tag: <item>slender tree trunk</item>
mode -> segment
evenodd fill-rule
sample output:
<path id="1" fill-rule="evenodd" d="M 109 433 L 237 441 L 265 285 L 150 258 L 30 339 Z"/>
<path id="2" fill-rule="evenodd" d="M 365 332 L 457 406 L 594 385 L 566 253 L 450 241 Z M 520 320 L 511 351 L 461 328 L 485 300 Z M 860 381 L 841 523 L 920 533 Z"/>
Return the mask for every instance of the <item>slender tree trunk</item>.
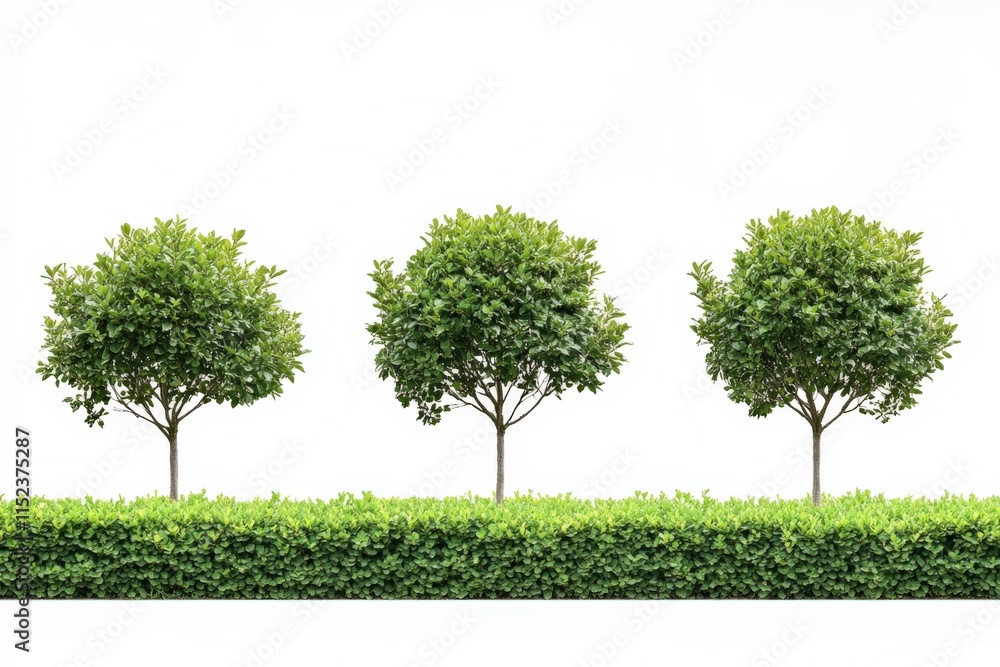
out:
<path id="1" fill-rule="evenodd" d="M 812 502 L 814 506 L 819 506 L 821 502 L 820 471 L 821 449 L 821 440 L 822 430 L 814 426 L 813 431 L 813 473 Z"/>
<path id="2" fill-rule="evenodd" d="M 168 438 L 169 442 L 170 470 L 170 497 L 173 502 L 179 500 L 178 489 L 178 457 L 177 434 L 177 427 L 173 426 L 169 430 Z"/>
<path id="3" fill-rule="evenodd" d="M 504 444 L 505 430 L 501 427 L 497 427 L 497 471 L 496 484 L 495 501 L 498 505 L 502 503 L 504 498 Z"/>

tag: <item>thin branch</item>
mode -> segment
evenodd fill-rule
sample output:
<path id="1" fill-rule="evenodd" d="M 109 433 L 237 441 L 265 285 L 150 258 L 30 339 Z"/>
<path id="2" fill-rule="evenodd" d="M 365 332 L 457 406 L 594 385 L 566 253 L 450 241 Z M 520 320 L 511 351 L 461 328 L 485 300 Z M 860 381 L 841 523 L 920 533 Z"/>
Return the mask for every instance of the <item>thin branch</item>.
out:
<path id="1" fill-rule="evenodd" d="M 489 417 L 490 417 L 492 421 L 497 422 L 497 417 L 495 412 L 491 412 L 479 399 L 478 394 L 474 392 L 471 396 L 477 405 L 479 410 Z"/>
<path id="2" fill-rule="evenodd" d="M 521 375 L 522 378 L 532 378 L 538 372 L 539 368 L 538 364 L 535 363 Z M 508 386 L 507 390 L 504 394 L 503 398 L 505 404 L 512 389 L 516 386 L 516 382 Z M 522 395 L 521 400 L 517 401 L 519 406 L 524 397 L 524 392 L 522 389 Z"/>
<path id="3" fill-rule="evenodd" d="M 145 402 L 140 401 L 135 402 L 140 406 L 149 417 L 151 421 L 152 419 L 155 423 L 159 424 L 155 416 L 152 411 L 152 406 L 145 403 Z"/>
<path id="4" fill-rule="evenodd" d="M 512 418 L 516 412 L 525 401 L 542 391 L 537 386 L 533 389 L 523 389 L 520 396 L 510 415 Z"/>
<path id="5" fill-rule="evenodd" d="M 136 417 L 153 425 L 165 435 L 167 435 L 161 424 L 140 414 L 134 410 L 127 404 L 116 400 L 119 404 L 123 406 L 122 408 L 114 408 L 116 411 L 128 413 Z"/>
<path id="6" fill-rule="evenodd" d="M 466 406 L 471 407 L 477 410 L 480 410 L 480 407 L 475 404 L 468 401 L 450 391 L 445 392 L 453 398 L 459 402 L 460 406 Z"/>
<path id="7" fill-rule="evenodd" d="M 502 396 L 502 403 L 506 403 L 510 393 L 517 383 L 513 382 L 508 385 Z"/>
<path id="8" fill-rule="evenodd" d="M 138 403 L 150 417 L 143 416 L 136 411 L 125 401 L 122 398 L 116 387 L 112 385 L 111 389 L 114 395 L 114 400 L 122 406 L 124 410 L 130 413 L 136 417 L 149 423 L 155 426 L 164 436 L 168 435 L 167 431 L 164 426 L 157 421 L 149 410 L 143 403 Z"/>
<path id="9" fill-rule="evenodd" d="M 817 409 L 815 403 L 813 393 L 809 391 L 803 390 L 805 393 L 808 405 L 810 409 L 811 414 L 815 415 L 817 413 Z"/>
<path id="10" fill-rule="evenodd" d="M 186 412 L 177 417 L 174 423 L 177 424 L 196 410 L 209 402 L 209 396 L 205 395 L 192 407 Z"/>
<path id="11" fill-rule="evenodd" d="M 502 410 L 504 402 L 504 396 L 503 385 L 499 374 L 493 378 L 494 386 L 496 393 L 496 400 L 498 407 L 498 415 Z"/>
<path id="12" fill-rule="evenodd" d="M 482 395 L 487 398 L 494 408 L 494 412 L 498 408 L 495 400 L 489 388 L 481 378 L 477 378 L 476 383 L 482 391 Z M 477 393 L 473 393 L 474 398 Z"/>
<path id="13" fill-rule="evenodd" d="M 192 394 L 179 403 L 174 412 L 176 418 L 174 423 L 178 423 L 211 400 L 211 395 L 220 383 L 217 377 L 204 391 L 202 396 L 195 405 L 181 415 L 181 409 L 197 394 Z"/>
<path id="14" fill-rule="evenodd" d="M 179 415 L 182 410 L 194 396 L 193 394 L 190 395 L 184 394 L 175 401 L 171 416 L 175 424 L 180 421 Z"/>
<path id="15" fill-rule="evenodd" d="M 815 401 L 813 392 L 803 389 L 806 395 L 808 406 L 808 413 L 807 420 L 814 428 L 821 423 Z"/>
<path id="16" fill-rule="evenodd" d="M 789 407 L 798 414 L 804 418 L 808 420 L 808 417 L 807 417 L 805 412 L 804 412 L 798 408 L 790 401 L 787 405 Z"/>
<path id="17" fill-rule="evenodd" d="M 475 403 L 471 403 L 455 393 L 448 391 L 447 393 L 462 404 L 473 408 L 479 411 L 488 417 L 495 423 L 497 422 L 497 418 L 494 412 L 491 412 L 479 399 L 478 395 L 474 392 L 471 397 Z"/>
<path id="18" fill-rule="evenodd" d="M 164 414 L 168 424 L 175 424 L 171 421 L 170 408 L 170 403 L 166 388 L 162 383 L 159 384 L 160 400 L 164 410 Z"/>
<path id="19" fill-rule="evenodd" d="M 140 406 L 145 411 L 149 418 L 146 420 L 159 426 L 161 425 L 158 422 L 152 412 L 152 405 L 142 401 L 136 401 L 136 404 Z M 125 401 L 121 397 L 117 389 L 114 385 L 111 385 L 111 389 L 120 403 L 129 407 Z M 133 375 L 126 379 L 129 379 L 135 384 L 136 379 Z"/>
<path id="20" fill-rule="evenodd" d="M 510 412 L 507 420 L 513 419 L 518 410 L 522 404 L 526 401 L 529 396 L 534 396 L 538 392 L 537 388 L 533 390 L 522 389 L 521 394 L 518 399 L 514 407 Z"/>
<path id="21" fill-rule="evenodd" d="M 504 427 L 507 428 L 517 423 L 529 415 L 541 402 L 545 397 L 549 395 L 547 392 L 543 392 L 535 403 L 524 413 L 519 417 L 513 420 L 513 412 L 510 420 L 508 420 Z"/>
<path id="22" fill-rule="evenodd" d="M 859 409 L 865 402 L 867 398 L 866 396 L 852 394 L 844 404 L 838 414 L 821 427 L 825 429 L 828 427 L 843 415 Z M 852 407 L 847 408 L 851 401 L 859 399 L 857 404 Z"/>
<path id="23" fill-rule="evenodd" d="M 153 422 L 159 425 L 165 429 L 167 427 L 161 424 L 156 418 L 152 411 L 152 406 L 144 403 L 139 403 L 139 404 Z"/>
<path id="24" fill-rule="evenodd" d="M 795 411 L 812 424 L 809 414 L 810 410 L 805 398 L 798 396 L 798 388 L 796 388 L 796 392 L 794 395 L 795 402 L 798 403 L 800 409 Z"/>
<path id="25" fill-rule="evenodd" d="M 508 418 L 508 424 L 512 424 L 520 420 L 512 421 L 518 410 L 530 397 L 539 396 L 539 401 L 546 396 L 551 395 L 552 391 L 550 387 L 550 380 L 548 376 L 542 386 L 537 386 L 531 390 L 523 390 L 518 401 Z M 522 418 L 528 414 L 525 413 Z"/>
<path id="26" fill-rule="evenodd" d="M 819 392 L 824 399 L 823 406 L 819 413 L 817 417 L 817 420 L 820 424 L 824 418 L 828 408 L 831 402 L 834 392 L 832 390 L 825 394 Z"/>

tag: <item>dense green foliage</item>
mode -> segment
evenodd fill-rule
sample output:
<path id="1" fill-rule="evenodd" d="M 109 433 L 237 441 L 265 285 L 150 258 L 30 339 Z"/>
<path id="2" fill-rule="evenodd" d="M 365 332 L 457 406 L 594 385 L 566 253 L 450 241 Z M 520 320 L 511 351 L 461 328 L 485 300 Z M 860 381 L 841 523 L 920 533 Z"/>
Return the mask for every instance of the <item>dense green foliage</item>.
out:
<path id="1" fill-rule="evenodd" d="M 433 221 L 423 247 L 412 256 L 401 274 L 392 273 L 392 259 L 375 263 L 373 297 L 381 318 L 368 328 L 379 348 L 375 361 L 383 379 L 395 379 L 397 396 L 404 405 L 415 402 L 424 423 L 435 423 L 450 406 L 443 397 L 472 402 L 477 394 L 485 401 L 495 401 L 494 382 L 528 394 L 559 393 L 570 387 L 595 390 L 601 385 L 601 376 L 616 372 L 624 360 L 620 351 L 626 326 L 617 320 L 622 316 L 608 296 L 598 303 L 593 292 L 593 283 L 601 269 L 593 259 L 595 241 L 565 236 L 555 223 L 544 223 L 498 207 L 496 214 L 476 218 L 459 210 L 455 218 Z"/>
<path id="2" fill-rule="evenodd" d="M 951 314 L 937 296 L 926 296 L 920 283 L 928 270 L 916 246 L 920 233 L 899 233 L 831 207 L 798 219 L 783 211 L 770 218 L 766 225 L 757 220 L 749 223 L 745 250 L 737 250 L 728 283 L 715 278 L 708 262 L 693 267 L 703 316 L 693 327 L 702 342 L 709 344 L 707 367 L 713 378 L 723 378 L 732 399 L 749 405 L 751 416 L 765 416 L 778 406 L 808 407 L 803 395 L 823 396 L 833 392 L 860 402 L 859 412 L 873 414 L 884 421 L 915 404 L 921 382 L 942 366 L 956 326 L 945 321 Z"/>
<path id="3" fill-rule="evenodd" d="M 260 500 L 249 502 L 189 496 L 174 504 L 160 497 L 132 501 L 34 500 L 32 506 L 33 595 L 43 598 L 817 598 L 1000 597 L 1000 498 L 889 499 L 858 493 L 813 508 L 808 500 L 716 500 L 679 495 L 602 501 L 514 496 L 500 507 L 483 498 L 389 499 L 343 495 L 331 501 Z M 14 503 L 0 502 L 0 597 L 10 597 L 14 568 Z"/>
<path id="4" fill-rule="evenodd" d="M 38 372 L 79 392 L 65 399 L 74 410 L 85 409 L 87 425 L 102 425 L 110 405 L 154 425 L 175 447 L 178 424 L 196 409 L 210 402 L 243 405 L 282 393 L 282 380 L 294 381 L 294 372 L 302 370 L 303 339 L 297 314 L 284 310 L 270 289 L 282 271 L 241 259 L 244 231 L 235 230 L 230 238 L 198 232 L 180 219 L 156 222 L 151 229 L 133 229 L 125 223 L 118 238 L 106 240 L 110 250 L 98 255 L 93 265 L 68 269 L 64 263 L 45 268 L 47 282 L 52 292 L 52 315 L 44 320 L 46 359 L 39 364 Z M 176 474 L 172 474 L 172 492 L 176 495 Z"/>
<path id="5" fill-rule="evenodd" d="M 367 327 L 378 350 L 375 361 L 381 379 L 393 378 L 397 397 L 404 407 L 415 403 L 423 423 L 437 423 L 445 411 L 466 405 L 486 414 L 498 434 L 498 503 L 502 498 L 502 452 L 504 431 L 528 415 L 546 396 L 559 395 L 571 388 L 596 392 L 608 374 L 620 372 L 626 325 L 612 297 L 596 298 L 593 285 L 601 270 L 594 258 L 596 241 L 564 235 L 555 222 L 546 223 L 498 206 L 495 214 L 475 217 L 459 210 L 454 218 L 434 220 L 421 248 L 409 259 L 403 272 L 393 273 L 393 260 L 375 261 L 373 297 L 379 319 Z"/>
<path id="6" fill-rule="evenodd" d="M 952 314 L 937 296 L 923 292 L 923 277 L 930 271 L 916 248 L 922 234 L 889 230 L 877 223 L 830 207 L 799 218 L 780 211 L 765 224 L 756 219 L 748 225 L 744 248 L 736 251 L 728 282 L 715 277 L 709 261 L 694 265 L 692 273 L 702 314 L 692 326 L 701 344 L 708 344 L 707 369 L 713 380 L 724 379 L 730 399 L 749 405 L 750 416 L 763 417 L 782 405 L 790 407 L 811 425 L 818 459 L 819 438 L 825 428 L 850 411 L 874 415 L 883 422 L 916 404 L 921 383 L 944 365 L 956 326 L 947 320 Z M 818 473 L 814 493 L 819 497 Z"/>

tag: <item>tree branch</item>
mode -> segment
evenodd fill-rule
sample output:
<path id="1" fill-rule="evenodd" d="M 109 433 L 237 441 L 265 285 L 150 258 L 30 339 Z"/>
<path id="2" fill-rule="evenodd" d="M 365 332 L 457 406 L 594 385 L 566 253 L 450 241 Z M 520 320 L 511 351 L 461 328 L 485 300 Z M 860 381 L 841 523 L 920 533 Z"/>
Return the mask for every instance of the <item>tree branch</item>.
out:
<path id="1" fill-rule="evenodd" d="M 833 396 L 834 392 L 831 390 L 826 394 L 819 392 L 824 399 L 823 406 L 819 413 L 817 417 L 817 422 L 822 423 L 823 418 L 824 418 Z"/>
<path id="2" fill-rule="evenodd" d="M 165 419 L 169 428 L 176 424 L 172 421 L 170 411 L 169 400 L 167 396 L 165 386 L 161 383 L 157 383 L 158 400 L 163 408 Z"/>
<path id="3" fill-rule="evenodd" d="M 541 402 L 549 394 L 545 392 L 542 392 L 536 402 L 523 414 L 515 419 L 513 417 L 513 412 L 504 426 L 506 428 L 507 428 L 517 423 L 529 415 Z"/>
<path id="4" fill-rule="evenodd" d="M 206 394 L 192 407 L 186 412 L 177 417 L 174 423 L 177 424 L 196 410 L 209 402 L 209 396 Z"/>
<path id="5" fill-rule="evenodd" d="M 174 423 L 181 421 L 178 417 L 181 411 L 195 395 L 192 394 L 184 394 L 175 401 L 171 416 Z"/>
<path id="6" fill-rule="evenodd" d="M 458 401 L 460 405 L 468 406 L 480 411 L 480 407 L 473 403 L 471 403 L 451 391 L 447 391 L 446 393 L 453 398 Z"/>
<path id="7" fill-rule="evenodd" d="M 505 426 L 508 427 L 520 421 L 534 410 L 545 397 L 551 395 L 550 382 L 547 377 L 544 386 L 538 387 L 531 391 L 523 390 L 520 398 L 511 413 Z M 539 396 L 536 402 L 524 413 L 520 417 L 514 418 L 517 411 L 520 407 L 528 398 L 535 395 Z"/>
<path id="8" fill-rule="evenodd" d="M 480 401 L 477 393 L 473 392 L 471 396 L 476 405 L 469 403 L 461 397 L 451 392 L 447 392 L 455 399 L 478 410 L 490 418 L 495 424 L 497 420 L 496 414 L 492 412 Z"/>
<path id="9" fill-rule="evenodd" d="M 786 405 L 798 414 L 804 418 L 808 420 L 806 413 L 801 410 L 794 405 L 790 400 Z"/>
<path id="10" fill-rule="evenodd" d="M 485 383 L 480 377 L 476 377 L 476 383 L 480 389 L 484 397 L 486 397 L 493 406 L 495 412 L 497 407 L 495 399 L 490 391 L 489 387 Z M 476 398 L 477 396 L 476 392 L 474 392 L 472 397 Z"/>
<path id="11" fill-rule="evenodd" d="M 123 400 L 118 390 L 115 386 L 111 385 L 110 387 L 117 403 L 123 406 L 124 410 L 138 418 L 154 425 L 164 436 L 168 436 L 168 432 L 165 427 L 156 420 L 149 409 L 143 403 L 138 403 L 150 417 L 147 417 L 140 414 L 132 408 L 133 407 Z"/>
<path id="12" fill-rule="evenodd" d="M 181 409 L 197 394 L 192 394 L 177 404 L 177 406 L 174 411 L 175 417 L 175 424 L 178 423 L 211 400 L 211 395 L 215 390 L 220 382 L 217 377 L 204 391 L 202 396 L 195 405 L 181 415 Z"/>
<path id="13" fill-rule="evenodd" d="M 843 415 L 858 409 L 864 404 L 867 397 L 863 395 L 852 394 L 845 402 L 838 414 L 833 417 L 833 418 L 821 427 L 825 429 L 833 423 Z M 852 407 L 848 408 L 850 401 L 860 399 L 857 404 Z"/>
<path id="14" fill-rule="evenodd" d="M 810 410 L 806 398 L 798 396 L 798 387 L 796 387 L 796 391 L 794 397 L 795 402 L 798 403 L 800 409 L 796 411 L 805 419 L 811 423 Z"/>

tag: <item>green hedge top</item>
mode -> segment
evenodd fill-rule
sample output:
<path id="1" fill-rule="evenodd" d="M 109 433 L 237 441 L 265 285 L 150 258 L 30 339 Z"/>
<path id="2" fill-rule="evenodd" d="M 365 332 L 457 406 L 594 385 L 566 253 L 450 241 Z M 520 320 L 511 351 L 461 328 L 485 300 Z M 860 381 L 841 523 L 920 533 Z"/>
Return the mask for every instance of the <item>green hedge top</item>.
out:
<path id="1" fill-rule="evenodd" d="M 112 500 L 34 497 L 31 502 L 32 524 L 56 527 L 82 522 L 97 528 L 115 526 L 151 527 L 169 524 L 230 526 L 251 529 L 257 523 L 290 530 L 321 525 L 333 530 L 352 530 L 360 526 L 386 530 L 403 526 L 467 526 L 471 524 L 490 524 L 499 535 L 523 528 L 539 534 L 576 532 L 582 529 L 608 530 L 621 525 L 682 529 L 695 523 L 708 530 L 727 532 L 745 525 L 773 525 L 803 536 L 822 536 L 834 530 L 917 534 L 942 527 L 964 529 L 975 524 L 995 538 L 1000 527 L 1000 497 L 979 498 L 949 495 L 939 499 L 913 498 L 893 499 L 863 491 L 837 498 L 826 498 L 823 505 L 815 508 L 808 499 L 718 499 L 681 493 L 671 496 L 639 493 L 626 499 L 590 500 L 564 496 L 517 495 L 498 507 L 490 498 L 470 496 L 443 498 L 381 498 L 368 493 L 358 496 L 346 492 L 333 499 L 294 500 L 274 494 L 271 498 L 243 501 L 223 496 L 212 499 L 204 494 L 191 494 L 174 503 L 164 496 Z M 0 496 L 0 541 L 15 528 L 15 503 Z"/>
<path id="2" fill-rule="evenodd" d="M 719 500 L 682 494 L 590 501 L 567 497 L 514 496 L 498 507 L 487 498 L 382 498 L 344 494 L 329 501 L 272 499 L 247 501 L 191 495 L 176 503 L 162 497 L 118 501 L 34 498 L 31 509 L 32 584 L 35 597 L 170 598 L 373 598 L 557 597 L 570 598 L 783 597 L 1000 597 L 1000 498 L 889 499 L 860 492 L 813 506 L 809 500 Z M 0 502 L 0 596 L 11 597 L 17 542 L 13 501 Z"/>

